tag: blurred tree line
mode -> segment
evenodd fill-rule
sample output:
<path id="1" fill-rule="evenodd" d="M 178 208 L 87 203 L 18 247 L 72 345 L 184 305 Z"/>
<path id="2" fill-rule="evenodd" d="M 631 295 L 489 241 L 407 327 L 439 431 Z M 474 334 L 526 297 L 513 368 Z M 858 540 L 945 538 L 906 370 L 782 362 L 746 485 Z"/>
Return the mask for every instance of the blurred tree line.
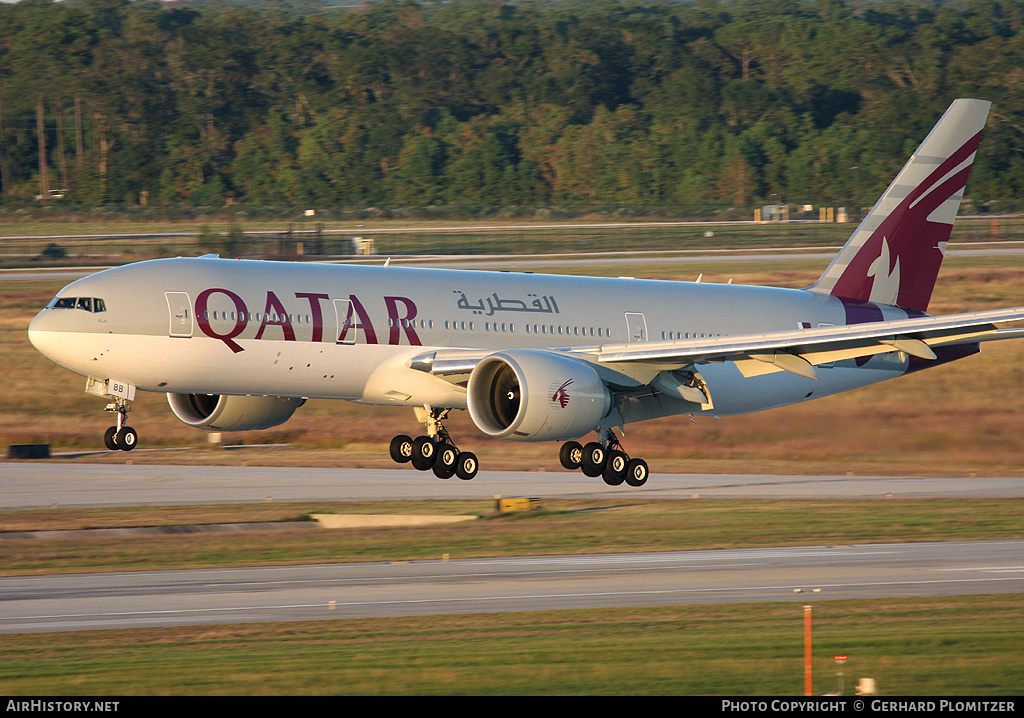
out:
<path id="1" fill-rule="evenodd" d="M 297 0 L 282 9 L 221 3 L 188 4 L 130 0 L 26 0 L 0 6 L 0 195 L 3 204 L 244 205 L 325 207 L 578 204 L 743 206 L 777 201 L 871 203 L 951 100 L 964 95 L 995 101 L 969 194 L 976 202 L 1008 202 L 1020 197 L 1024 178 L 1024 2 L 1007 0 L 940 2 L 900 0 L 697 0 L 688 3 L 633 0 L 469 0 L 443 3 L 388 0 L 351 10 L 324 11 Z"/>

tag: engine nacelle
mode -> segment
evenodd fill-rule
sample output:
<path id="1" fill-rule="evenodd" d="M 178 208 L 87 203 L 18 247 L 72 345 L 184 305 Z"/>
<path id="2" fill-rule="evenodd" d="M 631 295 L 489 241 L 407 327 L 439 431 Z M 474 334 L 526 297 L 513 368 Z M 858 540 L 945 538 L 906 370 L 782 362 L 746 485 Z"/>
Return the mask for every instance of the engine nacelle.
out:
<path id="1" fill-rule="evenodd" d="M 468 406 L 471 417 L 480 430 L 493 437 L 521 441 L 567 440 L 577 438 L 595 429 L 611 407 L 612 399 L 610 392 L 593 367 L 581 361 L 542 351 L 528 350 L 515 350 L 488 355 L 474 368 L 468 383 Z"/>
<path id="2" fill-rule="evenodd" d="M 306 400 L 295 398 L 251 396 L 232 396 L 197 394 L 178 394 L 168 393 L 167 397 L 172 410 L 179 419 L 193 427 L 216 431 L 243 431 L 270 428 L 284 423 Z"/>

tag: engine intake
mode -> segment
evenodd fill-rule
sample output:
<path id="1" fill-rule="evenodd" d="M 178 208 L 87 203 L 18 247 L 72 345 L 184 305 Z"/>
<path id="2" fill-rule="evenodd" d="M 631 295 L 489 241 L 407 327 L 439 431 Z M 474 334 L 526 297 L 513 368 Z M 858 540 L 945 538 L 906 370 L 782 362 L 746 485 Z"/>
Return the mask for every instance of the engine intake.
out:
<path id="1" fill-rule="evenodd" d="M 203 394 L 179 394 L 167 393 L 168 401 L 173 412 L 183 422 L 193 427 L 217 431 L 243 431 L 270 428 L 284 423 L 306 400 L 295 398 L 209 395 Z"/>
<path id="2" fill-rule="evenodd" d="M 515 350 L 490 355 L 477 364 L 470 377 L 468 387 L 468 408 L 473 421 L 480 430 L 493 437 L 522 441 L 539 441 L 574 439 L 594 430 L 611 407 L 612 399 L 610 392 L 593 367 L 578 360 L 543 351 Z"/>

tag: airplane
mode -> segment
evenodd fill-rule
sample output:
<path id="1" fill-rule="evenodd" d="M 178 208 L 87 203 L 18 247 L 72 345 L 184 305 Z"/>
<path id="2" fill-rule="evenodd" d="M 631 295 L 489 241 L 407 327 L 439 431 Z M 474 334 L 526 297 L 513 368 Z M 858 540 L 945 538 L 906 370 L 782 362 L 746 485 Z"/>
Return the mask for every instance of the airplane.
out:
<path id="1" fill-rule="evenodd" d="M 648 463 L 627 453 L 617 437 L 626 424 L 669 415 L 735 415 L 788 405 L 858 388 L 971 356 L 987 341 L 1024 337 L 1023 329 L 997 329 L 996 324 L 1024 319 L 1024 307 L 940 316 L 926 312 L 991 103 L 973 99 L 955 100 L 815 283 L 805 289 L 483 271 L 229 259 L 212 256 L 148 260 L 105 270 L 69 284 L 35 317 L 28 331 L 32 344 L 53 362 L 86 377 L 86 392 L 106 399 L 117 420 L 103 436 L 110 450 L 133 450 L 139 437 L 125 419 L 138 390 L 165 393 L 173 413 L 187 425 L 213 431 L 245 431 L 281 425 L 311 397 L 413 408 L 424 433 L 394 436 L 388 451 L 393 459 L 443 478 L 473 479 L 480 467 L 476 455 L 459 449 L 443 424 L 452 410 L 466 410 L 482 434 L 511 441 L 560 441 L 559 463 L 613 485 L 643 486 L 649 477 Z"/>

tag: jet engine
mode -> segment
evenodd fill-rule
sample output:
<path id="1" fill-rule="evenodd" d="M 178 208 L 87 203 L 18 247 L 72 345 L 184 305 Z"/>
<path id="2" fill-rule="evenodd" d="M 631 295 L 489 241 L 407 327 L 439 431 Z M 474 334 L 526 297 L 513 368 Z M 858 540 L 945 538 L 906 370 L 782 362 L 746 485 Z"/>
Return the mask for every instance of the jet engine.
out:
<path id="1" fill-rule="evenodd" d="M 610 392 L 593 367 L 581 361 L 547 352 L 531 350 L 514 350 L 490 355 L 477 364 L 470 376 L 468 387 L 468 406 L 471 417 L 479 429 L 490 436 L 519 441 L 540 441 L 573 439 L 594 430 L 611 408 L 612 400 Z"/>
<path id="2" fill-rule="evenodd" d="M 243 431 L 270 428 L 284 423 L 306 399 L 256 396 L 232 396 L 197 394 L 178 394 L 168 393 L 167 397 L 172 410 L 179 419 L 194 427 L 217 431 Z"/>

